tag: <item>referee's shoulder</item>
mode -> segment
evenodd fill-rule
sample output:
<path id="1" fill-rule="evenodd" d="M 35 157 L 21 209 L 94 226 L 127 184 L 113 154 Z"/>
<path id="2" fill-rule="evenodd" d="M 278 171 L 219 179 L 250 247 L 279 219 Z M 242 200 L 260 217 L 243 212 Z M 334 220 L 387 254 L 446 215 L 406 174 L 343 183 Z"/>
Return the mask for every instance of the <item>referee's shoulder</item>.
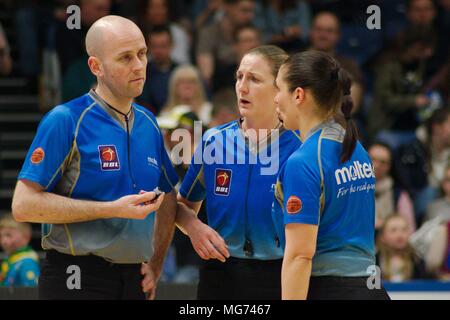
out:
<path id="1" fill-rule="evenodd" d="M 133 102 L 132 105 L 137 111 L 145 114 L 150 117 L 156 121 L 156 117 L 153 113 L 153 112 L 146 108 L 142 106 L 135 102 Z"/>
<path id="2" fill-rule="evenodd" d="M 209 140 L 216 135 L 220 133 L 224 133 L 227 130 L 235 130 L 239 128 L 238 121 L 239 120 L 233 120 L 233 121 L 220 125 L 210 128 L 206 130 L 203 136 L 203 140 L 207 141 L 208 140 Z"/>
<path id="3" fill-rule="evenodd" d="M 43 118 L 60 119 L 66 119 L 70 118 L 75 121 L 80 118 L 84 111 L 95 103 L 93 99 L 86 94 L 79 97 L 62 103 L 54 107 L 45 114 Z"/>

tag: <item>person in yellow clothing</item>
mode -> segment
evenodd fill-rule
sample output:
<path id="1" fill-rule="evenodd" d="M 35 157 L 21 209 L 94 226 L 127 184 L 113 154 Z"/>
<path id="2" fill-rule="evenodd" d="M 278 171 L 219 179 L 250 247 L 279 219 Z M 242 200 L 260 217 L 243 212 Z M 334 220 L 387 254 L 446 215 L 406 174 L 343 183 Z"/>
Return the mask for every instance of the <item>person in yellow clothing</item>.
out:
<path id="1" fill-rule="evenodd" d="M 27 223 L 20 223 L 15 221 L 11 215 L 7 215 L 0 220 L 0 244 L 7 257 L 1 264 L 0 279 L 0 287 L 32 287 L 37 286 L 40 271 L 39 264 L 39 258 L 35 251 L 28 245 L 31 238 L 31 225 Z"/>

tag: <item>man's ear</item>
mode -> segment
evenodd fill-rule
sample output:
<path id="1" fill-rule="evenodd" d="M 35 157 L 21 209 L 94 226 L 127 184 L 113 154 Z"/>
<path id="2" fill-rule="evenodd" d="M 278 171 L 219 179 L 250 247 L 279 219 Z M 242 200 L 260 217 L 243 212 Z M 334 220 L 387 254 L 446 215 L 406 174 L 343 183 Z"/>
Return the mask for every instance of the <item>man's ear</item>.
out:
<path id="1" fill-rule="evenodd" d="M 88 60 L 88 65 L 90 69 L 91 72 L 97 77 L 102 76 L 103 74 L 102 66 L 100 61 L 97 57 L 91 56 Z"/>

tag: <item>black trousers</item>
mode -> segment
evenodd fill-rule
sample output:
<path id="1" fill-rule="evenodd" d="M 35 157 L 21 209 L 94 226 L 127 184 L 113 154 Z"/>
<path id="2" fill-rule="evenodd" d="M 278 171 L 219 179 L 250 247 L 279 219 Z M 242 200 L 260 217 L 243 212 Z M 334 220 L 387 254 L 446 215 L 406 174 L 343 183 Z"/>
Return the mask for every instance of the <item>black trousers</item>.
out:
<path id="1" fill-rule="evenodd" d="M 322 277 L 311 277 L 308 294 L 308 300 L 391 300 L 383 287 L 379 289 L 369 289 L 367 285 L 367 277 L 343 277 L 326 276 Z"/>
<path id="2" fill-rule="evenodd" d="M 39 295 L 39 299 L 46 300 L 61 299 L 68 300 L 77 299 L 100 300 L 141 300 L 145 299 L 145 295 L 142 290 L 141 283 L 143 278 L 140 272 L 141 264 L 116 264 L 108 262 L 102 258 L 94 255 L 84 256 L 74 256 L 63 254 L 53 250 L 47 251 L 45 259 L 41 267 L 41 273 L 38 287 Z"/>
<path id="3" fill-rule="evenodd" d="M 277 300 L 281 299 L 281 272 L 282 260 L 271 260 L 267 261 L 248 259 L 241 259 L 230 257 L 224 264 L 216 259 L 212 260 L 202 261 L 200 268 L 199 282 L 197 294 L 197 299 L 202 300 L 249 300 L 253 299 L 266 300 Z"/>

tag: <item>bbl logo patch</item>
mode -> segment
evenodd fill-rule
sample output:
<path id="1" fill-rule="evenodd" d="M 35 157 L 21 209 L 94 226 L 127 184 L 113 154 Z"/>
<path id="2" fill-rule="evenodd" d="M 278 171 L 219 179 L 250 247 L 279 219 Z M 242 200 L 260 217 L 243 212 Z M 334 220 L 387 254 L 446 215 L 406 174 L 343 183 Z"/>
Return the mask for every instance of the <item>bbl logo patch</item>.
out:
<path id="1" fill-rule="evenodd" d="M 303 206 L 301 199 L 295 196 L 290 196 L 287 202 L 287 206 L 286 204 L 288 214 L 296 214 L 300 212 L 302 208 L 302 204 Z"/>
<path id="2" fill-rule="evenodd" d="M 116 147 L 113 145 L 106 145 L 104 146 L 98 146 L 100 162 L 101 164 L 101 169 L 105 171 L 114 170 L 119 170 L 120 168 L 119 158 L 118 157 Z"/>
<path id="3" fill-rule="evenodd" d="M 223 169 L 216 169 L 215 174 L 215 184 L 214 191 L 216 195 L 220 195 L 227 196 L 229 195 L 231 182 L 232 172 L 231 170 Z"/>
<path id="4" fill-rule="evenodd" d="M 30 159 L 33 164 L 38 164 L 44 160 L 45 154 L 44 150 L 40 147 L 37 147 L 33 152 Z"/>

